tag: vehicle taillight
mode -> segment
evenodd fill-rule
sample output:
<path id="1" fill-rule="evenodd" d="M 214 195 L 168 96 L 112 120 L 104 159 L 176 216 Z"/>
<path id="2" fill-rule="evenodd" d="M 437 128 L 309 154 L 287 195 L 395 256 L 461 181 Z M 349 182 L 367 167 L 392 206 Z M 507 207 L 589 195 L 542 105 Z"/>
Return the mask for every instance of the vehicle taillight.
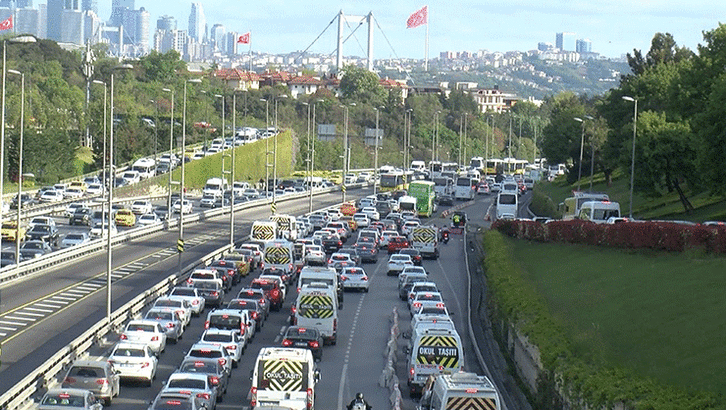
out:
<path id="1" fill-rule="evenodd" d="M 412 366 L 410 369 L 410 375 L 413 376 L 414 374 L 414 369 Z"/>
<path id="2" fill-rule="evenodd" d="M 151 339 L 151 341 L 158 341 L 159 339 L 159 337 L 157 336 L 153 336 Z"/>
<path id="3" fill-rule="evenodd" d="M 68 377 L 64 379 L 65 383 L 69 383 L 71 384 L 76 382 L 76 379 L 75 379 L 71 377 Z"/>
<path id="4" fill-rule="evenodd" d="M 347 277 L 345 275 L 341 275 L 341 280 L 343 281 L 347 280 Z"/>
<path id="5" fill-rule="evenodd" d="M 102 385 L 101 386 L 108 384 L 108 380 L 103 378 L 99 378 L 101 379 L 98 379 L 94 382 L 98 385 Z"/>
<path id="6" fill-rule="evenodd" d="M 311 410 L 313 405 L 313 391 L 312 387 L 307 389 L 307 393 L 306 408 L 309 410 Z"/>
<path id="7" fill-rule="evenodd" d="M 192 285 L 193 283 L 192 279 L 190 278 L 186 280 L 187 284 Z"/>
<path id="8" fill-rule="evenodd" d="M 173 328 L 175 326 L 173 322 L 168 322 L 170 323 L 167 323 L 166 327 L 169 328 Z"/>
<path id="9" fill-rule="evenodd" d="M 314 348 L 318 348 L 319 346 L 319 342 L 317 341 L 309 341 L 308 343 L 309 347 Z"/>
<path id="10" fill-rule="evenodd" d="M 361 279 L 362 281 L 366 281 L 368 280 L 367 276 L 362 276 Z"/>
<path id="11" fill-rule="evenodd" d="M 227 350 L 235 351 L 237 349 L 237 345 L 228 345 L 230 346 L 226 346 Z"/>
<path id="12" fill-rule="evenodd" d="M 298 293 L 302 290 L 301 289 L 300 287 L 297 287 L 297 291 Z"/>
<path id="13" fill-rule="evenodd" d="M 444 303 L 437 303 L 436 306 L 438 308 L 443 308 L 445 307 Z"/>
<path id="14" fill-rule="evenodd" d="M 150 362 L 145 362 L 143 363 L 142 363 L 141 367 L 144 368 L 145 368 L 150 366 Z"/>
<path id="15" fill-rule="evenodd" d="M 246 325 L 242 324 L 240 327 L 240 333 L 242 336 L 245 335 L 246 329 Z"/>
<path id="16" fill-rule="evenodd" d="M 276 289 L 271 292 L 271 293 L 273 297 L 273 298 L 277 298 L 279 296 L 280 292 Z"/>
<path id="17" fill-rule="evenodd" d="M 292 346 L 293 342 L 289 339 L 284 339 L 282 342 L 282 346 L 287 347 Z"/>
<path id="18" fill-rule="evenodd" d="M 260 265 L 262 270 L 264 270 L 265 266 L 265 263 L 263 262 L 262 261 L 261 265 Z"/>
<path id="19" fill-rule="evenodd" d="M 259 316 L 257 312 L 252 312 L 252 318 L 256 320 L 257 320 Z"/>
<path id="20" fill-rule="evenodd" d="M 217 360 L 219 361 L 218 362 L 222 365 L 226 365 L 227 361 L 225 358 L 221 358 Z"/>
<path id="21" fill-rule="evenodd" d="M 211 291 L 211 296 L 219 296 L 219 292 L 217 291 L 213 291 L 212 293 Z"/>
<path id="22" fill-rule="evenodd" d="M 210 398 L 210 394 L 208 393 L 197 393 L 196 397 L 199 398 L 206 399 L 204 400 L 209 400 Z"/>
<path id="23" fill-rule="evenodd" d="M 219 378 L 216 376 L 211 376 L 210 378 L 210 382 L 214 385 L 219 385 Z"/>
<path id="24" fill-rule="evenodd" d="M 293 270 L 293 265 L 294 264 L 290 263 L 288 265 L 288 270 L 291 271 Z"/>
<path id="25" fill-rule="evenodd" d="M 329 259 L 327 263 L 329 264 L 333 263 L 332 257 L 331 259 Z"/>
<path id="26" fill-rule="evenodd" d="M 417 307 L 416 308 L 421 306 L 421 303 L 419 302 L 414 302 L 413 305 L 413 307 Z"/>
<path id="27" fill-rule="evenodd" d="M 210 325 L 210 321 L 208 320 L 206 321 L 205 322 L 205 329 L 209 329 Z"/>
<path id="28" fill-rule="evenodd" d="M 120 340 L 126 340 L 128 339 L 127 335 L 123 334 L 120 336 Z"/>
<path id="29" fill-rule="evenodd" d="M 252 386 L 250 392 L 250 396 L 251 398 L 250 403 L 251 407 L 255 407 L 257 403 L 257 388 L 253 386 Z"/>
<path id="30" fill-rule="evenodd" d="M 200 303 L 198 299 L 197 301 L 196 299 L 192 301 L 192 305 L 198 305 Z"/>
<path id="31" fill-rule="evenodd" d="M 338 244 L 339 247 L 342 246 L 342 243 L 339 239 Z"/>
<path id="32" fill-rule="evenodd" d="M 184 310 L 177 310 L 176 313 L 180 315 L 178 316 L 182 316 L 184 314 Z"/>

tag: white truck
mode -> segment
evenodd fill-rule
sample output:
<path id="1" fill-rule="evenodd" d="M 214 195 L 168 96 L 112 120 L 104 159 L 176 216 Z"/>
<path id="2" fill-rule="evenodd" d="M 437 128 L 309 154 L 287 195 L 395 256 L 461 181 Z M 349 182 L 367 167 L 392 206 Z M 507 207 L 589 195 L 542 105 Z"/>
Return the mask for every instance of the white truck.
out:
<path id="1" fill-rule="evenodd" d="M 487 409 L 496 410 L 501 408 L 501 398 L 493 383 L 485 376 L 480 376 L 473 373 L 461 372 L 451 374 L 441 374 L 426 382 L 417 410 L 446 410 L 469 409 Z"/>
<path id="2" fill-rule="evenodd" d="M 203 194 L 207 194 L 214 195 L 219 197 L 223 196 L 224 192 L 230 188 L 227 181 L 221 178 L 209 178 L 206 183 L 203 189 Z"/>
<path id="3" fill-rule="evenodd" d="M 400 198 L 398 202 L 400 212 L 401 211 L 411 211 L 417 214 L 417 198 L 412 196 L 406 195 Z"/>
<path id="4" fill-rule="evenodd" d="M 252 383 L 249 395 L 251 409 L 266 408 L 315 409 L 315 390 L 320 378 L 320 373 L 315 367 L 314 359 L 310 350 L 299 348 L 271 347 L 264 347 L 259 351 L 252 373 Z"/>

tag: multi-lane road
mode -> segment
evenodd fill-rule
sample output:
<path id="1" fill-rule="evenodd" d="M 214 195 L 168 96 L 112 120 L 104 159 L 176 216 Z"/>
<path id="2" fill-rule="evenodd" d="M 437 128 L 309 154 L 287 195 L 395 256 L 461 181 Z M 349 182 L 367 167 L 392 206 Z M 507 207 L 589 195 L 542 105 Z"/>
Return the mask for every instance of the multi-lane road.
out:
<path id="1" fill-rule="evenodd" d="M 21 323 L 3 344 L 3 361 L 0 367 L 0 392 L 6 390 L 22 377 L 105 315 L 105 254 L 92 256 L 26 281 L 1 290 L 0 327 L 11 327 L 6 322 Z M 396 278 L 386 276 L 387 253 L 383 251 L 376 264 L 363 265 L 371 279 L 369 293 L 346 293 L 343 308 L 339 311 L 338 344 L 325 347 L 322 361 L 318 365 L 322 376 L 316 392 L 318 409 L 341 409 L 358 392 L 363 392 L 370 403 L 377 409 L 389 408 L 389 389 L 379 386 L 379 379 L 385 365 L 384 351 L 389 334 L 392 311 L 398 309 L 401 330 L 408 330 L 409 316 L 407 305 L 398 298 Z M 113 307 L 118 307 L 177 269 L 177 256 L 174 248 L 177 232 L 165 232 L 118 246 L 114 250 Z M 423 264 L 441 290 L 465 348 L 465 369 L 483 374 L 473 349 L 474 344 L 484 345 L 483 340 L 471 340 L 468 330 L 466 287 L 468 282 L 464 254 L 466 250 L 464 236 L 453 235 L 449 244 L 440 244 L 441 254 L 439 260 L 424 260 Z M 227 395 L 217 406 L 220 410 L 248 405 L 249 378 L 258 350 L 265 346 L 279 346 L 281 335 L 288 325 L 287 318 L 294 295 L 289 294 L 282 311 L 272 313 L 247 350 L 239 367 L 233 371 Z M 169 345 L 161 356 L 156 381 L 149 387 L 124 383 L 120 398 L 115 399 L 113 406 L 123 410 L 144 408 L 155 397 L 164 381 L 178 366 L 186 352 L 202 333 L 204 317 L 193 319 L 179 344 Z M 188 264 L 228 242 L 228 215 L 184 228 L 187 248 L 183 255 L 183 265 Z M 237 238 L 248 235 L 250 221 L 267 218 L 270 208 L 263 207 L 240 212 L 237 217 Z M 406 392 L 406 356 L 402 351 L 408 340 L 399 338 L 397 374 L 403 394 L 405 410 L 416 406 Z M 484 225 L 484 216 L 493 201 L 490 196 L 479 196 L 475 204 L 466 209 L 472 222 Z M 278 211 L 298 215 L 307 211 L 307 199 L 278 204 Z M 340 193 L 316 196 L 316 209 L 341 201 Z M 112 346 L 113 340 L 99 342 L 92 350 L 92 354 L 102 356 Z M 502 391 L 508 409 L 519 408 Z M 257 275 L 256 271 L 235 288 L 242 287 Z M 446 222 L 441 219 L 431 219 L 439 226 Z M 370 193 L 365 191 L 351 192 L 360 195 Z"/>

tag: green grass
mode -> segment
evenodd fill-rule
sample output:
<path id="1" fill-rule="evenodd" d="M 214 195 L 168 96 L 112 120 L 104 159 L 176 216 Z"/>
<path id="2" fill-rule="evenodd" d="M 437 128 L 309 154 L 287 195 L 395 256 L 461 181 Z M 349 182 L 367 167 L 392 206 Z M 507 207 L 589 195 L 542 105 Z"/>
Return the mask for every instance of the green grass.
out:
<path id="1" fill-rule="evenodd" d="M 688 389 L 703 390 L 726 394 L 726 363 L 723 359 L 723 346 L 726 339 L 726 298 L 722 297 L 726 284 L 726 258 L 707 257 L 699 260 L 696 255 L 632 252 L 576 245 L 532 243 L 525 241 L 514 241 L 516 259 L 530 282 L 545 299 L 552 314 L 561 323 L 578 354 L 595 362 L 603 362 L 613 367 L 634 369 L 638 374 Z"/>
<path id="2" fill-rule="evenodd" d="M 719 196 L 713 196 L 706 192 L 694 193 L 686 190 L 685 194 L 696 210 L 686 213 L 677 193 L 668 193 L 656 198 L 644 196 L 635 191 L 633 198 L 633 215 L 638 219 L 655 219 L 688 220 L 696 222 L 702 222 L 708 220 L 726 220 L 726 198 Z M 619 169 L 612 174 L 612 184 L 608 186 L 602 173 L 594 176 L 593 183 L 593 191 L 607 193 L 612 201 L 617 201 L 620 205 L 622 214 L 627 216 L 629 211 L 629 175 L 623 174 Z M 577 184 L 569 185 L 563 175 L 552 182 L 539 182 L 538 187 L 551 198 L 555 205 L 563 202 L 565 198 L 572 196 L 572 191 L 577 190 Z M 589 190 L 589 176 L 581 181 L 581 190 Z"/>

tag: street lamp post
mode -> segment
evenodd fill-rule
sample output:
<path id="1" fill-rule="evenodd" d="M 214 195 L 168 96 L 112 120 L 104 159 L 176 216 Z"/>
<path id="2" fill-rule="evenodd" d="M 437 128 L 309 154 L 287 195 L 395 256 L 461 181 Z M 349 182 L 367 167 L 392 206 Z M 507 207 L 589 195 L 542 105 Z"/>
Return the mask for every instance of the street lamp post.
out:
<path id="1" fill-rule="evenodd" d="M 631 161 L 630 191 L 629 194 L 629 218 L 632 219 L 633 217 L 632 209 L 633 207 L 633 199 L 634 177 L 634 168 L 635 148 L 637 125 L 637 114 L 638 100 L 632 97 L 627 96 L 623 96 L 622 99 L 627 101 L 634 102 L 633 134 Z"/>
<path id="2" fill-rule="evenodd" d="M 348 150 L 349 152 L 348 143 L 348 132 L 349 106 L 344 104 L 344 129 L 343 152 L 343 156 L 342 183 L 341 187 L 342 193 L 342 201 L 346 203 L 346 188 L 345 177 L 348 170 Z M 351 103 L 350 106 L 355 106 L 355 103 Z"/>
<path id="3" fill-rule="evenodd" d="M 225 140 L 225 131 L 226 123 L 225 125 L 226 113 L 225 100 L 225 96 L 219 94 L 215 94 L 215 98 L 220 98 L 222 103 L 222 126 L 221 137 L 224 142 Z M 224 173 L 225 175 L 224 166 L 224 159 L 225 155 L 223 153 L 221 163 L 221 179 L 224 180 Z M 223 199 L 222 202 L 223 204 Z"/>
<path id="4" fill-rule="evenodd" d="M 163 88 L 162 91 L 171 93 L 171 108 L 169 152 L 168 181 L 167 220 L 169 220 L 172 212 L 172 204 L 171 200 L 172 190 L 172 176 L 173 156 L 174 158 L 173 149 L 173 131 L 175 119 L 174 118 L 174 90 L 167 88 Z M 180 210 L 180 215 L 183 214 L 181 213 L 183 206 Z"/>
<path id="5" fill-rule="evenodd" d="M 309 212 L 312 212 L 313 206 L 313 177 L 314 171 L 315 149 L 315 142 L 317 138 L 316 111 L 316 107 L 318 102 L 322 102 L 325 100 L 319 99 L 313 104 L 312 119 L 313 134 L 312 137 L 312 145 L 313 146 L 309 147 L 310 153 L 310 177 L 309 208 Z"/>
<path id="6" fill-rule="evenodd" d="M 34 36 L 19 36 L 6 39 L 3 40 L 2 73 L 2 96 L 0 116 L 0 205 L 2 204 L 2 196 L 4 193 L 4 187 L 3 185 L 5 177 L 4 172 L 4 155 L 5 136 L 6 90 L 7 62 L 7 56 L 6 51 L 8 42 L 15 43 L 31 43 L 37 41 Z M 2 221 L 2 206 L 0 206 L 0 222 Z M 0 235 L 0 249 L 2 245 L 2 238 Z M 18 198 L 18 202 L 20 202 L 20 198 Z"/>
<path id="7" fill-rule="evenodd" d="M 580 186 L 581 174 L 583 154 L 584 144 L 585 122 L 585 120 L 575 116 L 574 120 L 581 123 L 581 139 L 579 159 L 578 172 L 578 177 L 577 190 L 580 191 Z M 592 119 L 594 118 L 585 114 L 584 119 Z"/>
<path id="8" fill-rule="evenodd" d="M 105 189 L 107 176 L 106 169 L 107 142 L 107 83 L 99 80 L 93 80 L 92 82 L 95 84 L 99 84 L 104 86 L 104 115 L 103 126 L 103 142 L 102 175 L 102 185 Z M 157 125 L 158 123 L 158 113 L 157 115 Z"/>
<path id="9" fill-rule="evenodd" d="M 155 168 L 157 166 L 158 148 L 158 133 L 159 113 L 159 109 L 158 102 L 155 100 L 151 100 L 149 101 L 155 105 L 156 113 L 155 121 L 154 126 L 155 130 L 154 151 L 154 164 Z"/>
<path id="10" fill-rule="evenodd" d="M 20 231 L 22 204 L 22 192 L 23 170 L 23 148 L 24 126 L 24 114 L 25 92 L 25 87 L 24 74 L 16 70 L 7 70 L 6 72 L 22 76 L 21 77 L 21 100 L 20 123 L 20 128 L 18 150 L 18 184 L 16 226 L 16 247 L 15 264 L 16 268 L 19 268 L 20 260 L 20 239 L 19 235 Z"/>
<path id="11" fill-rule="evenodd" d="M 266 119 L 266 127 L 264 135 L 265 135 L 266 150 L 265 155 L 265 175 L 266 175 L 264 183 L 265 193 L 265 200 L 267 200 L 269 189 L 269 139 L 267 133 L 269 130 L 269 103 L 268 99 L 260 99 L 260 101 L 264 101 L 266 105 L 266 111 L 265 109 Z"/>
<path id="12" fill-rule="evenodd" d="M 183 244 L 184 211 L 184 203 L 185 197 L 184 193 L 185 175 L 185 157 L 186 121 L 187 83 L 201 83 L 201 79 L 189 79 L 184 82 L 183 95 L 182 135 L 181 148 L 181 174 L 179 184 L 180 184 L 179 193 L 180 209 L 178 231 L 178 240 L 177 244 Z M 182 253 L 178 251 L 178 269 L 180 275 L 182 272 Z M 172 125 L 174 121 L 174 119 L 172 115 Z M 171 169 L 169 172 L 171 181 Z M 171 193 L 171 182 L 169 187 Z"/>
<path id="13" fill-rule="evenodd" d="M 278 117 L 278 103 L 280 98 L 287 98 L 287 95 L 282 95 L 276 96 L 275 100 L 274 111 L 275 133 L 274 137 L 273 158 L 273 207 L 276 214 L 276 193 L 278 184 L 277 181 L 277 146 L 279 130 Z"/>
<path id="14" fill-rule="evenodd" d="M 373 195 L 377 194 L 378 174 L 378 154 L 380 137 L 379 132 L 379 114 L 381 109 L 386 108 L 383 106 L 378 107 L 374 107 L 376 114 L 375 144 L 374 167 L 374 178 Z"/>

